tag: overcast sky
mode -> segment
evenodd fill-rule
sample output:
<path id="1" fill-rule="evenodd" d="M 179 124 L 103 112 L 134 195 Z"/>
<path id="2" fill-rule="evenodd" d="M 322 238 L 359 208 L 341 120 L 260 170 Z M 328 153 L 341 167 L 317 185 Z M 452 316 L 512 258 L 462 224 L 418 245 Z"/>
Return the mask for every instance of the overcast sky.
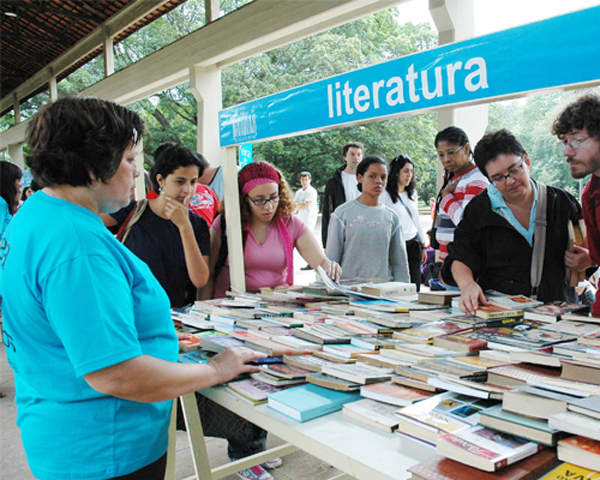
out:
<path id="1" fill-rule="evenodd" d="M 475 31 L 477 36 L 482 35 L 566 13 L 600 5 L 600 0 L 475 0 L 475 16 L 476 20 Z M 398 6 L 403 19 L 415 23 L 430 22 L 435 30 L 435 25 L 429 13 L 428 0 L 411 0 Z"/>

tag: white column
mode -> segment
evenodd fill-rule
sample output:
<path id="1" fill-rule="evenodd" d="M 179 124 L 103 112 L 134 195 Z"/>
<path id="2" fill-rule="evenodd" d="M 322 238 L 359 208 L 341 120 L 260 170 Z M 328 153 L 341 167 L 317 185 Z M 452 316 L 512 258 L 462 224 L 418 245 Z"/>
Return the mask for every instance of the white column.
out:
<path id="1" fill-rule="evenodd" d="M 205 25 L 215 20 L 220 17 L 220 0 L 205 0 Z"/>
<path id="2" fill-rule="evenodd" d="M 222 166 L 223 170 L 224 184 L 224 199 L 226 206 L 226 218 L 228 249 L 230 270 L 231 290 L 235 292 L 246 292 L 245 279 L 245 273 L 242 240 L 241 223 L 241 217 L 239 205 L 239 195 L 237 179 L 236 147 L 227 147 L 225 150 L 225 158 Z"/>
<path id="3" fill-rule="evenodd" d="M 58 98 L 57 80 L 56 76 L 52 67 L 50 67 L 49 66 L 51 75 L 49 81 L 50 102 L 55 102 Z"/>
<path id="4" fill-rule="evenodd" d="M 138 200 L 146 198 L 144 173 L 145 172 L 144 165 L 144 155 L 143 150 L 144 146 L 143 139 L 140 139 L 139 149 L 138 154 L 135 159 L 136 166 L 140 174 L 136 179 L 135 186 L 135 198 Z"/>
<path id="5" fill-rule="evenodd" d="M 464 40 L 475 37 L 474 0 L 429 0 L 429 8 L 439 33 L 438 42 L 440 46 L 446 44 Z M 438 132 L 450 126 L 456 126 L 464 130 L 468 135 L 472 150 L 484 133 L 488 124 L 488 104 L 473 106 L 438 110 Z M 441 187 L 443 176 L 443 167 L 438 161 L 437 189 Z"/>
<path id="6" fill-rule="evenodd" d="M 114 73 L 114 58 L 113 41 L 113 37 L 109 35 L 106 28 L 104 32 L 103 49 L 104 69 L 106 78 Z"/>
<path id="7" fill-rule="evenodd" d="M 16 165 L 24 171 L 24 162 L 23 143 L 18 144 L 13 144 L 8 146 L 8 153 L 11 158 L 11 163 Z"/>
<path id="8" fill-rule="evenodd" d="M 221 69 L 215 68 L 205 68 L 194 66 L 190 68 L 190 88 L 197 102 L 198 107 L 197 122 L 197 151 L 203 154 L 212 165 L 221 165 L 223 162 L 223 152 L 220 146 L 219 134 L 218 114 L 222 107 Z"/>
<path id="9" fill-rule="evenodd" d="M 17 124 L 21 123 L 20 104 L 19 99 L 16 93 L 14 93 L 13 96 L 13 106 L 15 117 L 15 124 Z"/>

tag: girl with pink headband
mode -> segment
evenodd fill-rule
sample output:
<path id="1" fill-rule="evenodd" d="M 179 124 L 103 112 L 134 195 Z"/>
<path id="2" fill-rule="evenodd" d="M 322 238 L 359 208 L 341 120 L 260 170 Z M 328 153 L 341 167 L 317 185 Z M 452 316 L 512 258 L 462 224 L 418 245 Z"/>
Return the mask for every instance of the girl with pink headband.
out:
<path id="1" fill-rule="evenodd" d="M 292 192 L 281 172 L 267 162 L 255 162 L 244 167 L 238 174 L 238 180 L 244 249 L 244 258 L 246 291 L 256 293 L 263 287 L 273 287 L 293 284 L 293 250 L 295 246 L 308 264 L 315 269 L 320 265 L 336 282 L 341 274 L 341 267 L 328 259 L 314 236 L 297 216 L 293 215 L 294 205 Z M 211 227 L 211 278 L 215 281 L 214 298 L 222 298 L 230 287 L 229 264 L 227 259 L 221 269 L 217 266 L 222 243 L 221 226 L 223 216 L 219 215 Z"/>

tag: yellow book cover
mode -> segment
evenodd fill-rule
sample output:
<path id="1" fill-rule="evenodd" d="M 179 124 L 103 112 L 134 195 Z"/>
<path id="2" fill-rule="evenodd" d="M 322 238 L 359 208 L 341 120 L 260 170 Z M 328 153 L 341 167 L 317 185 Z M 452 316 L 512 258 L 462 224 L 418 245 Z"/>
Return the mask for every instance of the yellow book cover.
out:
<path id="1" fill-rule="evenodd" d="M 594 471 L 567 463 L 563 463 L 542 477 L 538 480 L 565 480 L 569 479 L 578 480 L 578 479 L 585 480 L 600 480 L 600 472 Z"/>

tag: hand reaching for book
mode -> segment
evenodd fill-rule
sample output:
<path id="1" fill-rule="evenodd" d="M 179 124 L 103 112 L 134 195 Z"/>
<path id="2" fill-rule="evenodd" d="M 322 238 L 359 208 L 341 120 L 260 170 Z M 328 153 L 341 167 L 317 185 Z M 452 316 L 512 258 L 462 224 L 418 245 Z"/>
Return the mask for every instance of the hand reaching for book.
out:
<path id="1" fill-rule="evenodd" d="M 215 384 L 225 383 L 242 373 L 247 373 L 260 371 L 258 367 L 247 363 L 268 356 L 264 353 L 257 352 L 245 347 L 229 347 L 212 358 L 206 365 L 212 368 L 215 373 Z"/>
<path id="2" fill-rule="evenodd" d="M 468 314 L 475 314 L 481 302 L 482 305 L 489 305 L 481 288 L 475 281 L 473 281 L 461 287 L 461 299 L 460 297 L 459 307 L 462 312 Z"/>
<path id="3" fill-rule="evenodd" d="M 565 262 L 566 266 L 576 271 L 583 271 L 592 266 L 593 264 L 590 258 L 588 249 L 578 245 L 572 245 L 572 251 L 567 250 L 565 253 Z"/>

